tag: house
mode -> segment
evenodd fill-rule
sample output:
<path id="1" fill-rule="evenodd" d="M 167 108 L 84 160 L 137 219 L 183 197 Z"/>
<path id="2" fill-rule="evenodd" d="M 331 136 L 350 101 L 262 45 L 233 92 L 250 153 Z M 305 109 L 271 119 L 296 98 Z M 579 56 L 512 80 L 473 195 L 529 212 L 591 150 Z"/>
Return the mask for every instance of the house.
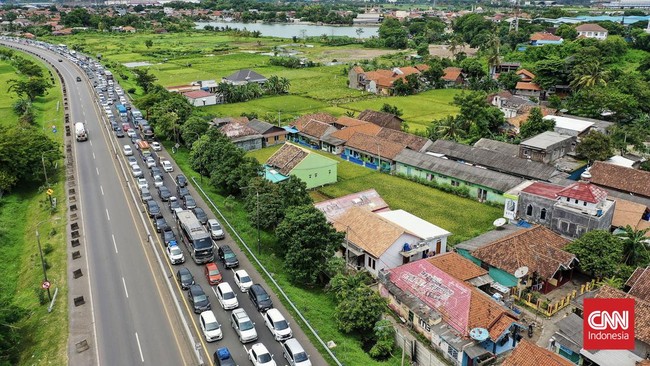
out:
<path id="1" fill-rule="evenodd" d="M 592 184 L 583 182 L 576 182 L 567 187 L 543 182 L 534 182 L 520 191 L 518 199 L 516 217 L 534 223 L 546 226 L 558 234 L 572 238 L 578 238 L 588 231 L 597 230 L 609 230 L 615 212 L 615 201 L 608 199 L 608 192 Z"/>
<path id="2" fill-rule="evenodd" d="M 123 26 L 122 29 L 123 32 L 131 33 L 135 33 L 137 29 L 131 26 Z"/>
<path id="3" fill-rule="evenodd" d="M 525 105 L 538 106 L 527 98 L 513 95 L 511 92 L 505 90 L 495 94 L 488 97 L 488 102 L 495 106 L 504 113 L 504 117 L 507 119 L 515 117 L 519 114 L 520 109 Z"/>
<path id="4" fill-rule="evenodd" d="M 578 33 L 578 37 L 591 38 L 602 40 L 606 39 L 608 35 L 608 30 L 597 24 L 588 23 L 586 24 L 581 24 L 575 28 Z"/>
<path id="5" fill-rule="evenodd" d="M 454 67 L 448 67 L 443 70 L 444 74 L 442 77 L 446 87 L 457 87 L 461 86 L 465 83 L 465 79 L 462 73 L 462 68 Z"/>
<path id="6" fill-rule="evenodd" d="M 624 167 L 618 165 L 610 164 L 603 162 L 597 161 L 587 170 L 591 177 L 590 182 L 604 188 L 617 191 L 632 196 L 639 196 L 650 200 L 650 186 L 648 183 L 650 180 L 650 172 L 643 171 L 636 169 Z"/>
<path id="7" fill-rule="evenodd" d="M 616 203 L 612 220 L 611 225 L 612 228 L 623 228 L 629 226 L 636 230 L 640 230 L 646 227 L 650 226 L 650 211 L 646 205 L 619 198 L 614 198 Z M 650 235 L 650 232 L 645 235 Z"/>
<path id="8" fill-rule="evenodd" d="M 359 89 L 363 88 L 362 82 L 364 74 L 365 73 L 362 67 L 358 66 L 353 66 L 348 72 L 348 87 L 354 89 Z"/>
<path id="9" fill-rule="evenodd" d="M 532 82 L 517 82 L 515 89 L 515 94 L 520 96 L 533 97 L 539 99 L 543 98 L 543 91 L 541 87 L 539 87 L 536 83 Z"/>
<path id="10" fill-rule="evenodd" d="M 165 88 L 168 92 L 185 93 L 195 91 L 200 91 L 201 89 L 199 85 L 193 84 L 182 84 L 184 85 L 179 85 L 169 86 Z"/>
<path id="11" fill-rule="evenodd" d="M 348 73 L 350 87 L 356 85 L 357 89 L 361 89 L 374 94 L 383 95 L 391 95 L 394 82 L 398 80 L 405 80 L 406 77 L 413 74 L 419 75 L 428 69 L 428 65 L 421 65 L 400 67 L 396 67 L 392 69 L 382 69 L 359 73 L 360 70 L 354 68 Z"/>
<path id="12" fill-rule="evenodd" d="M 346 234 L 342 249 L 342 254 L 347 263 L 359 269 L 364 269 L 376 277 L 380 270 L 394 268 L 410 261 L 425 258 L 431 253 L 433 255 L 437 249 L 443 250 L 446 246 L 446 239 L 449 233 L 429 223 L 424 222 L 440 234 L 433 237 L 421 237 L 417 234 L 376 213 L 360 207 L 352 207 L 331 222 L 336 230 Z M 426 228 L 427 232 L 432 231 Z"/>
<path id="13" fill-rule="evenodd" d="M 548 115 L 543 118 L 546 120 L 553 120 L 555 123 L 554 132 L 564 135 L 573 136 L 578 138 L 586 136 L 590 132 L 592 128 L 595 124 L 595 122 L 589 120 L 569 117 L 565 116 Z"/>
<path id="14" fill-rule="evenodd" d="M 523 182 L 521 178 L 490 170 L 481 168 L 428 154 L 410 150 L 405 148 L 395 158 L 396 165 L 395 173 L 443 185 L 448 185 L 454 187 L 466 187 L 469 191 L 469 195 L 482 202 L 505 203 L 504 193 Z"/>
<path id="15" fill-rule="evenodd" d="M 322 149 L 334 154 L 339 155 L 344 153 L 345 145 L 348 140 L 356 133 L 361 133 L 366 135 L 375 136 L 383 129 L 373 123 L 362 121 L 364 123 L 358 124 L 350 123 L 350 127 L 344 127 L 334 132 L 322 139 Z M 343 121 L 349 117 L 340 117 L 338 121 L 331 126 L 341 126 L 342 123 L 347 123 L 350 121 Z"/>
<path id="16" fill-rule="evenodd" d="M 554 352 L 538 346 L 530 341 L 522 339 L 517 346 L 505 359 L 501 365 L 504 366 L 538 366 L 542 365 L 547 366 L 575 366 L 575 364 Z"/>
<path id="17" fill-rule="evenodd" d="M 518 156 L 519 150 L 518 145 L 508 143 L 496 140 L 485 138 L 480 138 L 474 145 L 475 148 L 479 148 L 500 153 L 509 156 L 514 157 Z"/>
<path id="18" fill-rule="evenodd" d="M 538 291 L 545 294 L 571 280 L 574 269 L 578 261 L 575 255 L 563 250 L 569 241 L 543 226 L 536 225 L 532 227 L 483 246 L 470 253 L 472 257 L 480 261 L 482 267 L 495 268 L 503 273 L 500 277 L 494 279 L 498 281 L 505 277 L 506 282 L 501 284 L 508 287 L 520 282 L 514 275 L 516 270 L 522 267 L 528 267 L 529 271 L 527 275 L 520 280 L 533 291 Z"/>
<path id="19" fill-rule="evenodd" d="M 226 136 L 238 147 L 246 151 L 257 150 L 263 148 L 263 141 L 264 137 L 255 130 L 242 123 L 236 121 L 232 121 L 220 127 L 220 131 Z"/>
<path id="20" fill-rule="evenodd" d="M 288 133 L 287 130 L 264 121 L 254 119 L 248 122 L 247 126 L 253 129 L 263 136 L 263 147 L 271 146 L 284 143 L 286 141 L 286 137 Z"/>
<path id="21" fill-rule="evenodd" d="M 503 62 L 496 66 L 495 67 L 494 73 L 500 74 L 501 73 L 506 73 L 511 71 L 516 72 L 521 66 L 521 64 L 517 62 Z"/>
<path id="22" fill-rule="evenodd" d="M 185 96 L 190 104 L 196 107 L 208 106 L 217 104 L 218 100 L 217 99 L 217 95 L 203 90 L 197 90 L 195 91 L 191 91 L 183 93 L 183 96 Z M 223 100 L 220 101 L 223 102 Z"/>
<path id="23" fill-rule="evenodd" d="M 355 133 L 344 143 L 344 150 L 341 156 L 343 159 L 358 164 L 363 165 L 369 168 L 386 172 L 393 172 L 395 168 L 395 162 L 394 160 L 398 153 L 405 149 L 404 145 L 375 136 L 359 133 Z"/>
<path id="24" fill-rule="evenodd" d="M 298 143 L 312 148 L 319 149 L 323 148 L 322 141 L 323 137 L 337 131 L 335 127 L 327 123 L 315 120 L 313 119 L 301 125 L 295 125 L 298 131 L 294 141 Z"/>
<path id="25" fill-rule="evenodd" d="M 381 128 L 379 132 L 376 135 L 377 137 L 393 142 L 400 144 L 404 146 L 409 149 L 420 152 L 424 152 L 433 142 L 429 139 L 397 130 L 386 128 Z"/>
<path id="26" fill-rule="evenodd" d="M 315 207 L 324 213 L 328 222 L 333 222 L 348 210 L 353 207 L 360 207 L 375 213 L 390 210 L 388 205 L 375 189 L 370 189 L 365 191 L 354 193 L 324 201 L 319 202 L 314 204 Z"/>
<path id="27" fill-rule="evenodd" d="M 243 116 L 244 117 L 217 117 L 212 119 L 209 123 L 211 127 L 221 128 L 227 124 L 232 123 L 248 124 L 249 120 L 247 117 Z"/>
<path id="28" fill-rule="evenodd" d="M 371 109 L 366 109 L 359 114 L 358 119 L 362 121 L 366 121 L 377 125 L 383 128 L 387 128 L 399 131 L 401 131 L 403 119 L 393 114 L 384 112 L 369 110 Z"/>
<path id="29" fill-rule="evenodd" d="M 470 261 L 452 253 L 447 253 L 443 261 L 436 257 L 418 260 L 389 270 L 382 271 L 379 276 L 379 292 L 381 296 L 388 299 L 390 308 L 409 323 L 412 328 L 430 341 L 432 346 L 454 365 L 479 365 L 492 363 L 497 356 L 514 348 L 521 338 L 516 316 L 484 292 L 471 284 L 471 280 L 486 277 L 486 271 Z"/>
<path id="30" fill-rule="evenodd" d="M 563 38 L 546 32 L 536 32 L 531 35 L 529 39 L 532 46 L 542 46 L 548 44 L 563 44 Z"/>
<path id="31" fill-rule="evenodd" d="M 224 82 L 233 85 L 244 85 L 250 83 L 257 83 L 261 85 L 266 84 L 267 78 L 256 72 L 248 69 L 243 69 L 221 79 L 223 83 Z"/>
<path id="32" fill-rule="evenodd" d="M 387 210 L 379 212 L 375 211 L 376 214 L 389 221 L 403 228 L 426 241 L 418 243 L 414 246 L 404 246 L 400 253 L 403 257 L 404 264 L 418 259 L 447 252 L 447 239 L 451 233 L 416 216 L 403 210 L 398 210 Z M 434 249 L 430 249 L 433 244 Z"/>
<path id="33" fill-rule="evenodd" d="M 337 182 L 337 168 L 338 162 L 325 156 L 310 151 L 290 143 L 286 143 L 268 159 L 265 164 L 265 176 L 270 180 L 274 182 L 285 180 L 291 175 L 295 176 L 306 183 L 307 189 L 318 187 Z"/>
<path id="34" fill-rule="evenodd" d="M 569 153 L 574 153 L 577 143 L 575 137 L 563 135 L 552 131 L 546 131 L 525 140 L 520 143 L 519 158 L 523 159 L 527 159 L 548 164 L 553 162 Z"/>
<path id="35" fill-rule="evenodd" d="M 644 268 L 638 267 L 625 283 L 625 287 L 629 295 L 634 296 L 641 299 L 645 301 L 650 301 L 650 266 Z"/>
<path id="36" fill-rule="evenodd" d="M 525 69 L 520 69 L 516 71 L 516 75 L 519 76 L 520 80 L 523 82 L 532 82 L 535 77 L 536 77 L 535 74 Z"/>

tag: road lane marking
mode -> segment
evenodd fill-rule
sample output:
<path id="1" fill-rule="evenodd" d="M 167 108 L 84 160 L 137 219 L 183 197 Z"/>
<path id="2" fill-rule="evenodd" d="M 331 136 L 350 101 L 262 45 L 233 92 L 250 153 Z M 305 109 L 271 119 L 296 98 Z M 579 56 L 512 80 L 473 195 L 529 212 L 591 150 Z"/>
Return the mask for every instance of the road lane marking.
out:
<path id="1" fill-rule="evenodd" d="M 118 252 L 118 248 L 117 247 L 115 238 L 113 234 L 111 234 L 113 243 L 114 244 L 114 248 L 117 255 Z"/>
<path id="2" fill-rule="evenodd" d="M 144 359 L 142 350 L 139 339 L 138 334 L 139 333 L 135 332 L 136 340 L 138 347 L 140 355 L 141 361 L 142 362 L 144 363 Z"/>
<path id="3" fill-rule="evenodd" d="M 109 221 L 110 221 L 110 215 L 108 209 L 106 209 L 106 214 Z"/>
<path id="4" fill-rule="evenodd" d="M 99 167 L 96 167 L 96 172 L 98 176 L 100 174 L 98 168 Z"/>
<path id="5" fill-rule="evenodd" d="M 129 298 L 128 292 L 125 281 L 124 277 L 122 277 L 122 281 L 124 286 L 125 293 L 127 298 Z"/>
<path id="6" fill-rule="evenodd" d="M 103 187 L 100 185 L 101 194 L 104 195 Z"/>
<path id="7" fill-rule="evenodd" d="M 93 151 L 92 156 L 93 154 L 93 159 L 96 159 L 95 153 Z"/>
<path id="8" fill-rule="evenodd" d="M 91 146 L 93 146 L 92 140 L 89 140 Z"/>

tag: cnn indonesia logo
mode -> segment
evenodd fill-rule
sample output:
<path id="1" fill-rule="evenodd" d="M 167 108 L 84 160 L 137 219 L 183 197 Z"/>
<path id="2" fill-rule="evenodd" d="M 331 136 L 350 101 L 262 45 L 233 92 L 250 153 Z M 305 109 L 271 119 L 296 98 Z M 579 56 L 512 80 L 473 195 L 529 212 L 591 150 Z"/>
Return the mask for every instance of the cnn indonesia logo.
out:
<path id="1" fill-rule="evenodd" d="M 584 314 L 583 323 L 584 327 L 583 342 L 583 348 L 587 350 L 633 350 L 635 347 L 634 324 L 634 299 L 630 298 L 608 299 L 592 299 L 584 299 Z"/>

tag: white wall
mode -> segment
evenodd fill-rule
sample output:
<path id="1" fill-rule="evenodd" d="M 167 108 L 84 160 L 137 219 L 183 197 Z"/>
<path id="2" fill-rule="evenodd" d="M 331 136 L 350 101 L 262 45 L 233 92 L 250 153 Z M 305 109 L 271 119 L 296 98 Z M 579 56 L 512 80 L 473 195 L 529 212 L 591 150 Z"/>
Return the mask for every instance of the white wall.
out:
<path id="1" fill-rule="evenodd" d="M 205 99 L 205 106 L 214 105 L 216 104 L 216 95 L 212 95 L 204 98 L 199 98 L 194 99 L 188 98 L 188 100 L 193 106 L 198 107 L 204 106 L 203 101 L 203 99 Z"/>
<path id="2" fill-rule="evenodd" d="M 376 266 L 376 270 L 368 269 L 376 275 L 379 270 L 383 268 L 387 268 L 388 269 L 397 267 L 403 264 L 403 256 L 399 253 L 402 251 L 404 243 L 407 243 L 411 245 L 415 244 L 421 240 L 421 239 L 410 234 L 405 233 L 400 236 L 397 241 L 392 244 L 383 254 L 377 262 Z M 443 242 L 446 243 L 446 240 Z"/>

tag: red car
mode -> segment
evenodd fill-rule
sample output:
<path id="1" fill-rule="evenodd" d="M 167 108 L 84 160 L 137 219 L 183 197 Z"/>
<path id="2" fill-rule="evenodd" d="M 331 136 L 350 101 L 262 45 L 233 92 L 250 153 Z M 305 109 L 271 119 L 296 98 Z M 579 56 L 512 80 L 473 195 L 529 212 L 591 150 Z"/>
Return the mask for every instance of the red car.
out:
<path id="1" fill-rule="evenodd" d="M 123 123 L 122 126 L 124 132 L 127 132 L 131 127 L 129 123 Z"/>
<path id="2" fill-rule="evenodd" d="M 216 264 L 212 262 L 206 264 L 204 272 L 207 279 L 210 285 L 217 285 L 222 282 L 222 276 Z"/>

